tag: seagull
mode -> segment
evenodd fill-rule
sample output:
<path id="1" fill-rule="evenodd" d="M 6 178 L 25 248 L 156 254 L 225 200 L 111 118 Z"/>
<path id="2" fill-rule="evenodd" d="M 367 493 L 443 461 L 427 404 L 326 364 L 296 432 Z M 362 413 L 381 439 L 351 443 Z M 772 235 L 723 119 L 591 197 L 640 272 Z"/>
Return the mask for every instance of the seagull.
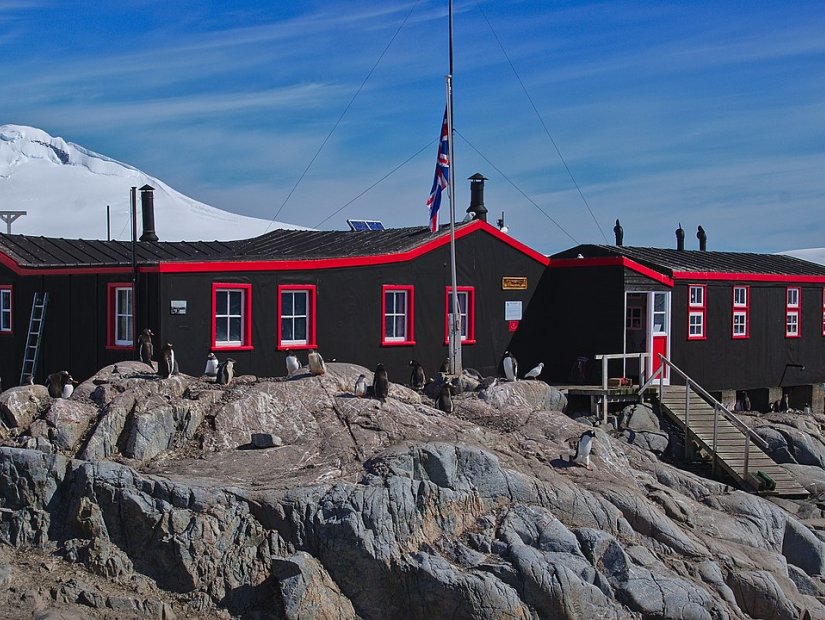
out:
<path id="1" fill-rule="evenodd" d="M 540 375 L 542 371 L 544 366 L 543 362 L 540 362 L 537 366 L 528 371 L 525 375 L 525 379 L 535 379 Z"/>

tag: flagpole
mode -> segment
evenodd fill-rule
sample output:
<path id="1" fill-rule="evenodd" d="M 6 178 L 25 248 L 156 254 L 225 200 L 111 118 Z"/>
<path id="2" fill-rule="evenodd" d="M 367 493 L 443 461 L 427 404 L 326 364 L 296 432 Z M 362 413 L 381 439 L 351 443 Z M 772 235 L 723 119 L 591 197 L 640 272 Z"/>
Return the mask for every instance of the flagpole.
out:
<path id="1" fill-rule="evenodd" d="M 448 331 L 449 343 L 449 370 L 451 375 L 456 376 L 461 375 L 462 371 L 461 338 L 461 314 L 458 302 L 455 237 L 455 162 L 453 146 L 452 115 L 452 75 L 446 75 L 448 147 L 450 156 L 449 189 L 450 215 L 450 255 L 451 277 L 451 298 L 450 327 Z"/>

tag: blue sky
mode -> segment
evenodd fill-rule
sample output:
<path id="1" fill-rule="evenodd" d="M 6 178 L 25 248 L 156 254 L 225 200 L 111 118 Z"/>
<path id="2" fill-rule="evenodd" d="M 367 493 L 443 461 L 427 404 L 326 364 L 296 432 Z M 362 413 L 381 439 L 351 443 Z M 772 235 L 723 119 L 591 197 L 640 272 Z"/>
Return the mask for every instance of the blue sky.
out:
<path id="1" fill-rule="evenodd" d="M 673 247 L 679 221 L 687 231 L 688 248 L 696 248 L 695 230 L 699 223 L 707 230 L 710 250 L 772 251 L 825 245 L 825 6 L 820 2 L 571 2 L 455 0 L 455 164 L 457 209 L 461 217 L 469 203 L 468 177 L 478 171 L 488 177 L 485 201 L 493 221 L 504 211 L 513 236 L 542 252 L 552 253 L 579 243 L 611 243 L 614 219 L 621 218 L 627 245 Z M 32 125 L 139 168 L 192 197 L 231 211 L 313 227 L 346 228 L 345 218 L 376 218 L 391 226 L 424 225 L 444 98 L 444 76 L 447 71 L 447 1 L 274 2 L 0 0 L 0 123 Z M 379 57 L 379 63 L 288 202 L 287 196 Z M 595 216 L 594 222 L 531 104 L 537 108 Z M 410 157 L 410 161 L 331 219 L 325 219 Z"/>

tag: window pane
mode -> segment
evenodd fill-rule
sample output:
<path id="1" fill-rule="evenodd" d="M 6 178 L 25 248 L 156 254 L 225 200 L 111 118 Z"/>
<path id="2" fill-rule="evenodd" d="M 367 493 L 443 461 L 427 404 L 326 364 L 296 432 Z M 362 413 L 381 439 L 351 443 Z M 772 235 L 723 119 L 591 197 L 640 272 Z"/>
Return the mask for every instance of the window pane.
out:
<path id="1" fill-rule="evenodd" d="M 216 342 L 224 342 L 228 341 L 227 319 L 222 318 L 218 318 L 216 321 Z"/>
<path id="2" fill-rule="evenodd" d="M 294 314 L 297 316 L 306 316 L 307 312 L 307 297 L 306 293 L 300 292 L 294 294 Z"/>
<path id="3" fill-rule="evenodd" d="M 4 331 L 11 331 L 10 318 L 10 312 L 3 311 L 0 315 L 0 328 Z"/>
<path id="4" fill-rule="evenodd" d="M 229 319 L 229 341 L 241 342 L 241 317 L 233 317 Z"/>
<path id="5" fill-rule="evenodd" d="M 393 328 L 392 330 L 393 324 L 393 316 L 385 316 L 384 326 L 385 336 L 386 338 L 390 338 L 394 337 Z"/>
<path id="6" fill-rule="evenodd" d="M 292 318 L 281 318 L 281 325 L 282 339 L 288 341 L 294 340 L 293 327 Z"/>
<path id="7" fill-rule="evenodd" d="M 230 301 L 229 313 L 230 315 L 241 316 L 242 300 L 242 293 L 239 291 L 231 291 L 229 294 L 229 303 Z"/>
<path id="8" fill-rule="evenodd" d="M 305 318 L 296 318 L 293 323 L 294 327 L 294 334 L 293 339 L 299 341 L 307 341 L 307 327 Z"/>
<path id="9" fill-rule="evenodd" d="M 225 315 L 227 311 L 228 305 L 227 299 L 228 295 L 227 291 L 216 291 L 216 313 L 220 315 Z"/>
<path id="10" fill-rule="evenodd" d="M 405 318 L 402 314 L 395 317 L 395 327 L 394 334 L 396 337 L 405 338 L 406 336 L 406 329 Z"/>
<path id="11" fill-rule="evenodd" d="M 282 316 L 293 316 L 293 294 L 290 292 L 283 292 L 282 295 Z"/>

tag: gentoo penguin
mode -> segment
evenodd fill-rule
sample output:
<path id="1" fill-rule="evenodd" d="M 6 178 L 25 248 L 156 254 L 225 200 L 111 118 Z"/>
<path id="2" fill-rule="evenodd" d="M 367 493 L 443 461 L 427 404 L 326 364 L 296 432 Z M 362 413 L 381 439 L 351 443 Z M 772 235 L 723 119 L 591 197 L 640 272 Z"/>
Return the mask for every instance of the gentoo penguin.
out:
<path id="1" fill-rule="evenodd" d="M 354 393 L 356 397 L 362 398 L 366 396 L 367 392 L 367 387 L 366 378 L 364 374 L 360 374 L 356 382 L 354 389 Z"/>
<path id="2" fill-rule="evenodd" d="M 326 370 L 325 364 L 322 356 L 314 349 L 310 349 L 308 353 L 308 366 L 312 375 L 321 375 L 325 374 Z"/>
<path id="3" fill-rule="evenodd" d="M 482 380 L 479 384 L 477 390 L 481 391 L 482 390 L 490 389 L 496 386 L 498 381 L 497 377 L 487 377 Z"/>
<path id="4" fill-rule="evenodd" d="M 49 394 L 53 398 L 58 398 L 62 397 L 65 386 L 73 380 L 70 374 L 65 370 L 63 370 L 49 375 L 46 382 Z"/>
<path id="5" fill-rule="evenodd" d="M 210 377 L 215 377 L 217 374 L 217 369 L 220 363 L 214 353 L 210 352 L 208 355 L 204 372 L 203 374 Z"/>
<path id="6" fill-rule="evenodd" d="M 450 384 L 444 383 L 441 388 L 440 394 L 437 400 L 437 407 L 442 411 L 446 413 L 454 413 L 454 404 L 452 398 L 452 388 Z"/>
<path id="7" fill-rule="evenodd" d="M 151 337 L 155 334 L 148 328 L 145 328 L 138 337 L 139 347 L 139 357 L 140 361 L 152 367 L 153 350 L 153 346 Z"/>
<path id="8" fill-rule="evenodd" d="M 439 372 L 443 374 L 447 374 L 449 372 L 450 362 L 449 358 L 445 358 L 442 363 L 440 367 Z"/>
<path id="9" fill-rule="evenodd" d="M 502 364 L 506 379 L 510 381 L 516 381 L 518 372 L 518 362 L 511 352 L 505 350 L 505 352 Z"/>
<path id="10" fill-rule="evenodd" d="M 525 379 L 533 379 L 538 378 L 542 371 L 544 365 L 541 361 L 537 366 L 528 371 L 525 375 Z"/>
<path id="11" fill-rule="evenodd" d="M 583 432 L 578 441 L 575 455 L 571 458 L 571 462 L 581 465 L 582 463 L 588 469 L 590 469 L 590 455 L 592 448 L 593 439 L 595 438 L 595 430 L 588 430 Z"/>
<path id="12" fill-rule="evenodd" d="M 289 349 L 287 348 L 285 361 L 287 373 L 287 377 L 290 377 L 302 367 L 296 355 Z"/>
<path id="13" fill-rule="evenodd" d="M 484 378 L 479 371 L 473 368 L 464 368 L 464 373 L 472 377 L 479 382 L 483 381 Z"/>
<path id="14" fill-rule="evenodd" d="M 24 377 L 21 385 L 33 385 L 34 383 L 33 379 L 33 375 L 27 373 Z"/>
<path id="15" fill-rule="evenodd" d="M 76 382 L 71 378 L 63 387 L 61 396 L 64 398 L 70 398 L 74 391 Z"/>
<path id="16" fill-rule="evenodd" d="M 373 386 L 374 396 L 383 402 L 387 398 L 389 389 L 389 383 L 388 376 L 383 364 L 379 363 L 376 367 L 374 374 Z"/>
<path id="17" fill-rule="evenodd" d="M 216 379 L 216 383 L 223 385 L 230 385 L 234 378 L 234 366 L 235 360 L 231 358 L 228 358 L 218 366 Z"/>
<path id="18" fill-rule="evenodd" d="M 157 373 L 163 378 L 167 378 L 177 373 L 177 364 L 172 344 L 167 342 L 161 350 Z"/>
<path id="19" fill-rule="evenodd" d="M 778 405 L 778 411 L 783 412 L 787 411 L 789 407 L 787 397 L 787 396 L 783 391 L 783 393 Z"/>
<path id="20" fill-rule="evenodd" d="M 410 379 L 410 384 L 413 389 L 421 391 L 426 383 L 426 375 L 420 363 L 415 360 L 410 360 L 409 365 L 412 369 Z"/>

